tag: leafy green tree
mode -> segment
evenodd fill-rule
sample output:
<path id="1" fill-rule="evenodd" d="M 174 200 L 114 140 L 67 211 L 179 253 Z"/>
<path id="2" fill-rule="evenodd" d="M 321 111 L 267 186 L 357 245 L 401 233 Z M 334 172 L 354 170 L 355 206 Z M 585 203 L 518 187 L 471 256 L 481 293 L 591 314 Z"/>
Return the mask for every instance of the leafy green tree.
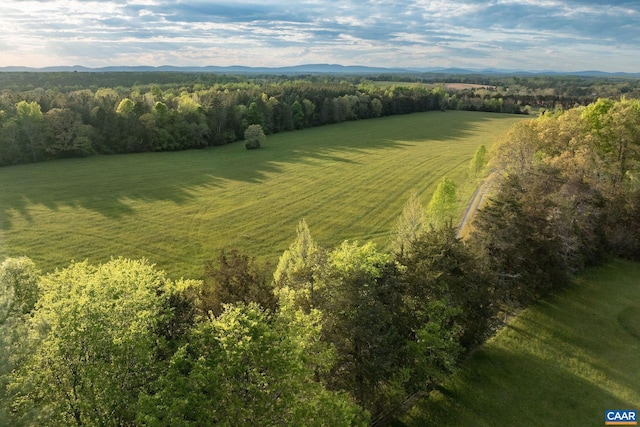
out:
<path id="1" fill-rule="evenodd" d="M 311 238 L 306 222 L 301 221 L 298 226 L 296 239 L 282 255 L 274 277 L 277 290 L 283 308 L 283 294 L 287 297 L 287 303 L 307 314 L 318 311 L 321 315 L 322 340 L 335 348 L 336 362 L 329 372 L 322 375 L 332 390 L 348 390 L 356 401 L 376 417 L 391 405 L 396 404 L 406 396 L 403 387 L 407 370 L 403 368 L 402 361 L 406 352 L 405 338 L 410 334 L 405 327 L 406 321 L 403 317 L 403 284 L 400 278 L 400 272 L 389 256 L 378 251 L 372 243 L 362 245 L 346 242 L 327 254 Z"/>
<path id="2" fill-rule="evenodd" d="M 323 289 L 323 270 L 326 265 L 326 252 L 313 240 L 306 221 L 302 218 L 297 227 L 295 240 L 281 256 L 274 275 L 274 283 L 277 289 L 288 288 L 296 292 L 296 305 L 306 312 L 318 307 L 320 295 Z"/>
<path id="3" fill-rule="evenodd" d="M 169 109 L 168 107 L 165 103 L 158 101 L 154 104 L 153 111 L 153 113 L 161 124 L 165 124 L 168 121 L 169 117 Z"/>
<path id="4" fill-rule="evenodd" d="M 144 147 L 141 140 L 137 137 L 136 132 L 138 125 L 138 115 L 136 109 L 136 103 L 129 98 L 124 98 L 119 103 L 116 109 L 117 118 L 116 123 L 118 127 L 118 134 L 117 139 L 114 143 L 117 148 L 117 152 L 123 152 L 127 153 L 134 152 L 143 151 Z"/>
<path id="5" fill-rule="evenodd" d="M 332 360 L 327 346 L 318 354 L 320 332 L 317 313 L 305 315 L 298 311 L 286 310 L 272 316 L 255 304 L 228 305 L 220 316 L 197 325 L 191 333 L 187 344 L 180 348 L 172 358 L 168 369 L 153 385 L 152 392 L 141 396 L 141 410 L 137 418 L 140 425 L 159 426 L 217 425 L 222 426 L 255 426 L 259 425 L 280 426 L 300 425 L 311 426 L 345 426 L 366 425 L 366 414 L 344 394 L 329 391 L 314 379 L 319 364 L 324 365 Z"/>
<path id="6" fill-rule="evenodd" d="M 150 113 L 146 113 L 141 115 L 138 122 L 138 129 L 136 130 L 138 135 L 141 140 L 145 141 L 146 147 L 149 151 L 153 151 L 157 150 L 161 147 L 160 142 L 160 130 L 157 123 L 156 115 Z"/>
<path id="7" fill-rule="evenodd" d="M 17 258 L 7 258 L 0 266 L 0 324 L 4 322 L 8 317 L 17 315 L 19 316 L 31 312 L 38 298 L 38 280 L 40 273 L 31 259 L 24 257 Z"/>
<path id="8" fill-rule="evenodd" d="M 494 150 L 495 154 L 492 158 L 492 163 L 495 168 L 510 173 L 525 173 L 533 167 L 535 153 L 540 149 L 539 138 L 539 134 L 536 121 L 531 120 L 519 122 L 510 129 L 506 138 L 496 144 Z"/>
<path id="9" fill-rule="evenodd" d="M 172 282 L 146 262 L 116 259 L 95 267 L 85 262 L 72 264 L 68 267 L 40 278 L 41 295 L 31 316 L 26 319 L 26 334 L 22 337 L 17 366 L 12 373 L 9 388 L 13 396 L 13 405 L 19 416 L 28 416 L 31 411 L 38 409 L 38 425 L 131 425 L 136 417 L 138 396 L 163 368 L 156 356 L 165 344 L 159 326 L 166 324 L 173 314 L 167 300 L 172 293 L 197 284 L 190 282 Z"/>
<path id="10" fill-rule="evenodd" d="M 282 104 L 277 98 L 270 96 L 264 104 L 263 111 L 264 111 L 265 123 L 263 127 L 266 133 L 275 133 L 286 129 L 287 123 L 292 124 L 290 111 L 288 109 L 288 104 L 286 109 L 283 102 Z M 288 114 L 287 118 L 284 117 Z"/>
<path id="11" fill-rule="evenodd" d="M 207 147 L 209 144 L 209 139 L 211 131 L 207 122 L 207 118 L 204 110 L 200 103 L 196 100 L 197 96 L 184 92 L 177 99 L 178 105 L 176 113 L 174 117 L 175 119 L 174 137 L 181 149 L 200 147 Z"/>
<path id="12" fill-rule="evenodd" d="M 470 163 L 470 170 L 473 175 L 476 179 L 478 175 L 482 170 L 486 163 L 486 148 L 484 145 L 480 145 L 476 150 L 472 159 Z"/>
<path id="13" fill-rule="evenodd" d="M 496 194 L 484 208 L 477 213 L 471 243 L 477 248 L 484 258 L 488 271 L 492 272 L 498 298 L 511 304 L 529 303 L 551 290 L 564 286 L 568 283 L 568 269 L 565 258 L 562 254 L 562 246 L 554 219 L 557 211 L 557 204 L 550 195 L 556 193 L 561 183 L 542 170 L 522 176 L 511 174 L 507 176 Z"/>
<path id="14" fill-rule="evenodd" d="M 186 92 L 182 92 L 178 99 L 178 113 L 183 114 L 190 114 L 197 113 L 201 109 L 201 105 L 195 100 L 193 96 Z"/>
<path id="15" fill-rule="evenodd" d="M 359 404 L 375 416 L 381 413 L 395 392 L 391 384 L 399 369 L 399 363 L 404 347 L 400 323 L 397 317 L 402 301 L 401 283 L 398 279 L 398 272 L 388 255 L 379 252 L 371 242 L 361 245 L 345 242 L 329 254 L 329 269 L 326 281 L 326 289 L 321 308 L 323 315 L 323 339 L 335 346 L 336 362 L 328 377 L 330 388 L 349 390 Z"/>
<path id="16" fill-rule="evenodd" d="M 44 120 L 40 105 L 36 101 L 31 102 L 21 101 L 16 105 L 16 117 L 18 128 L 20 129 L 22 138 L 22 146 L 24 150 L 30 157 L 32 161 L 37 161 L 42 159 L 44 148 Z"/>
<path id="17" fill-rule="evenodd" d="M 207 147 L 210 134 L 210 130 L 207 124 L 204 123 L 205 117 L 198 113 L 196 121 L 188 122 L 184 128 L 186 138 L 182 148 L 190 148 L 197 147 L 195 148 Z"/>
<path id="18" fill-rule="evenodd" d="M 128 98 L 123 98 L 120 102 L 116 108 L 116 110 L 117 114 L 123 117 L 129 117 L 135 113 L 135 104 L 132 100 Z"/>
<path id="19" fill-rule="evenodd" d="M 448 178 L 444 178 L 438 185 L 426 209 L 427 217 L 433 227 L 440 228 L 444 227 L 452 222 L 457 211 L 457 187 L 455 183 Z"/>
<path id="20" fill-rule="evenodd" d="M 305 124 L 305 116 L 302 105 L 299 101 L 295 101 L 292 105 L 292 114 L 293 124 L 295 129 L 302 129 Z"/>
<path id="21" fill-rule="evenodd" d="M 14 425 L 18 422 L 12 415 L 11 400 L 7 394 L 7 384 L 11 372 L 16 366 L 16 356 L 13 350 L 22 346 L 26 331 L 24 327 L 24 319 L 32 311 L 38 296 L 38 281 L 40 273 L 30 259 L 25 257 L 18 258 L 8 258 L 0 264 L 0 347 L 3 351 L 0 351 L 0 425 Z"/>
<path id="22" fill-rule="evenodd" d="M 315 112 L 316 108 L 316 104 L 314 104 L 314 102 L 310 100 L 305 98 L 302 103 L 302 104 L 304 108 L 305 120 L 305 126 L 311 126 L 313 123 L 313 119 Z"/>
<path id="23" fill-rule="evenodd" d="M 91 142 L 92 130 L 90 126 L 83 124 L 80 115 L 66 108 L 63 109 L 55 108 L 48 111 L 44 116 L 50 142 L 47 146 L 46 150 L 55 157 L 65 157 L 86 156 L 92 153 L 92 146 Z"/>
<path id="24" fill-rule="evenodd" d="M 118 102 L 120 96 L 116 90 L 112 88 L 104 88 L 104 87 L 96 90 L 94 97 L 99 106 L 105 109 L 113 110 Z"/>
<path id="25" fill-rule="evenodd" d="M 246 116 L 247 123 L 250 127 L 250 125 L 258 125 L 262 127 L 265 122 L 263 115 L 260 111 L 257 102 L 253 102 L 248 105 Z"/>
<path id="26" fill-rule="evenodd" d="M 206 103 L 206 112 L 209 122 L 209 126 L 212 132 L 212 137 L 214 145 L 222 145 L 231 142 L 235 140 L 234 111 L 236 100 L 233 94 L 228 92 L 210 91 L 206 95 L 205 99 L 202 103 Z"/>
<path id="27" fill-rule="evenodd" d="M 439 339 L 445 341 L 454 340 L 457 345 L 469 349 L 482 342 L 485 337 L 488 323 L 495 309 L 492 299 L 495 291 L 488 275 L 483 271 L 477 258 L 463 241 L 456 237 L 456 229 L 450 226 L 439 229 L 429 229 L 413 240 L 403 253 L 396 256 L 397 261 L 403 266 L 403 280 L 406 285 L 405 311 L 407 310 L 407 322 L 414 332 L 427 327 L 432 335 L 438 331 L 430 324 L 434 317 L 438 319 L 436 323 L 444 326 Z M 461 348 L 451 347 L 452 355 L 460 354 Z M 449 355 L 442 355 L 443 360 L 449 360 Z M 452 366 L 447 362 L 441 367 Z M 452 309 L 444 311 L 444 306 Z M 446 369 L 439 374 L 447 373 Z"/>
<path id="28" fill-rule="evenodd" d="M 172 128 L 172 114 L 167 105 L 163 102 L 157 101 L 150 112 L 140 117 L 140 123 L 142 132 L 146 134 L 146 138 L 148 138 L 148 145 L 150 150 L 174 150 L 178 148 L 178 144 L 175 137 L 171 134 Z M 148 117 L 149 113 L 153 117 Z"/>
<path id="29" fill-rule="evenodd" d="M 382 115 L 383 111 L 383 105 L 381 101 L 377 98 L 374 98 L 371 102 L 371 113 L 373 117 L 379 117 Z"/>
<path id="30" fill-rule="evenodd" d="M 261 147 L 266 141 L 266 137 L 261 125 L 254 124 L 247 127 L 244 133 L 245 145 L 247 149 L 257 149 Z"/>
<path id="31" fill-rule="evenodd" d="M 229 304 L 240 302 L 247 304 L 254 302 L 266 309 L 273 311 L 276 307 L 276 300 L 271 282 L 269 279 L 268 266 L 258 264 L 255 259 L 234 249 L 228 253 L 223 249 L 218 256 L 217 263 L 206 261 L 204 269 L 204 281 L 201 300 L 202 310 L 206 313 L 210 312 L 215 316 L 221 314 L 224 308 L 224 304 Z"/>
<path id="32" fill-rule="evenodd" d="M 410 374 L 405 387 L 407 393 L 425 392 L 440 382 L 456 369 L 462 349 L 460 344 L 461 326 L 453 320 L 462 313 L 460 308 L 448 305 L 445 299 L 429 300 L 425 306 L 425 311 L 428 315 L 428 319 L 423 323 L 415 327 L 413 339 L 407 342 L 407 351 L 408 367 Z"/>
<path id="33" fill-rule="evenodd" d="M 16 118 L 12 117 L 2 123 L 2 127 L 0 129 L 0 165 L 7 165 L 29 161 L 29 156 L 22 150 L 20 138 L 20 133 Z"/>
<path id="34" fill-rule="evenodd" d="M 331 99 L 325 97 L 321 104 L 318 104 L 320 108 L 319 111 L 319 123 L 322 125 L 329 123 L 332 123 L 332 112 L 333 104 Z"/>
<path id="35" fill-rule="evenodd" d="M 592 124 L 592 138 L 597 148 L 597 153 L 605 167 L 600 172 L 610 178 L 610 187 L 609 191 L 613 194 L 623 192 L 629 188 L 629 174 L 638 169 L 640 161 L 640 101 L 623 99 L 617 102 L 601 100 L 585 108 L 583 117 Z"/>
<path id="36" fill-rule="evenodd" d="M 425 229 L 426 217 L 424 208 L 420 202 L 416 192 L 412 192 L 399 218 L 398 218 L 392 239 L 392 250 L 397 253 L 401 253 L 412 244 Z"/>
<path id="37" fill-rule="evenodd" d="M 482 341 L 491 314 L 490 291 L 473 258 L 451 228 L 440 230 L 421 230 L 394 259 L 378 251 L 372 243 L 362 245 L 346 242 L 325 256 L 312 239 L 305 222 L 298 225 L 297 238 L 282 256 L 274 277 L 279 293 L 288 296 L 290 304 L 306 313 L 321 313 L 322 339 L 335 348 L 336 362 L 329 372 L 322 376 L 332 390 L 348 390 L 357 402 L 379 420 L 388 409 L 400 404 L 411 393 L 427 390 L 454 368 L 462 351 Z M 309 293 L 312 288 L 314 296 L 310 303 Z"/>

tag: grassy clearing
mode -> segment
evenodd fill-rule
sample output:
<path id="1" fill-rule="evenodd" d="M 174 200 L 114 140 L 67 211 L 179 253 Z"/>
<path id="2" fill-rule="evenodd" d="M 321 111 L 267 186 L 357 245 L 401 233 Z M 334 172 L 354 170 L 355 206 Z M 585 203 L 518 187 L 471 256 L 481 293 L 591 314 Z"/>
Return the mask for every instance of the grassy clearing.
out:
<path id="1" fill-rule="evenodd" d="M 608 409 L 640 409 L 640 307 L 640 265 L 616 260 L 605 267 L 590 270 L 582 276 L 574 287 L 525 311 L 477 352 L 473 356 L 463 369 L 427 400 L 421 402 L 403 419 L 407 426 L 485 426 L 508 425 L 531 426 L 604 426 L 604 412 Z"/>
<path id="2" fill-rule="evenodd" d="M 214 258 L 222 247 L 235 247 L 273 263 L 293 239 L 297 222 L 304 216 L 319 244 L 331 247 L 345 239 L 372 240 L 383 247 L 387 246 L 389 234 L 411 191 L 416 190 L 425 206 L 443 175 L 453 180 L 460 186 L 460 212 L 471 197 L 475 185 L 468 177 L 468 164 L 478 145 L 490 146 L 522 117 L 484 113 L 458 112 L 431 112 L 340 124 L 269 136 L 265 149 L 249 151 L 240 143 L 205 150 L 96 157 L 0 168 L 0 257 L 28 255 L 45 271 L 67 264 L 71 259 L 101 262 L 112 256 L 145 257 L 166 270 L 169 276 L 200 277 L 203 260 Z"/>

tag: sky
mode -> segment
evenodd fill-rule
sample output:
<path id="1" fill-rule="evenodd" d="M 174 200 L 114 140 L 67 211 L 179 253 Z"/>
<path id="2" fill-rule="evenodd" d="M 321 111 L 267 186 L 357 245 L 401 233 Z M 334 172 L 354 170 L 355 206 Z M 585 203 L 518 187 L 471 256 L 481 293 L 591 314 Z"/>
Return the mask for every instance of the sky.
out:
<path id="1" fill-rule="evenodd" d="M 88 67 L 149 65 L 200 66 L 214 65 L 221 66 L 237 65 L 271 67 L 324 63 L 405 68 L 449 67 L 481 69 L 579 71 L 640 72 L 640 0 L 589 1 L 585 0 L 431 0 L 413 1 L 391 0 L 369 1 L 282 0 L 184 1 L 149 0 L 0 0 L 0 66 L 26 66 L 33 67 L 82 65 Z"/>

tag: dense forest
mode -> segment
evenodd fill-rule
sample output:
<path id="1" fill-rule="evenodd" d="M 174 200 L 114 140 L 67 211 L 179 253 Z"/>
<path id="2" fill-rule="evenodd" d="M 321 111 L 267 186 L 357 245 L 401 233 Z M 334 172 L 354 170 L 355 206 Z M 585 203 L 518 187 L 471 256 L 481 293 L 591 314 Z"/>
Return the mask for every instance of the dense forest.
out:
<path id="1" fill-rule="evenodd" d="M 0 73 L 0 166 L 69 157 L 81 157 L 90 155 L 191 149 L 220 145 L 243 139 L 246 127 L 259 124 L 267 134 L 345 121 L 416 112 L 451 109 L 508 113 L 528 113 L 533 108 L 557 109 L 589 104 L 599 97 L 638 96 L 640 91 L 637 80 L 625 79 L 611 80 L 562 77 L 454 77 L 449 80 L 488 85 L 484 88 L 453 89 L 443 84 L 442 77 L 401 75 L 371 77 L 353 76 L 237 76 L 213 74 L 160 73 Z"/>
<path id="2" fill-rule="evenodd" d="M 589 105 L 551 111 L 517 125 L 496 148 L 487 167 L 493 187 L 488 202 L 476 215 L 472 234 L 463 241 L 452 226 L 450 199 L 456 189 L 444 178 L 426 209 L 412 196 L 398 220 L 391 252 L 384 252 L 371 243 L 346 241 L 334 248 L 320 248 L 304 220 L 298 224 L 296 237 L 273 270 L 230 248 L 204 265 L 200 280 L 171 280 L 147 262 L 114 259 L 97 267 L 81 261 L 45 275 L 27 258 L 6 259 L 0 268 L 2 345 L 0 365 L 6 396 L 0 420 L 15 425 L 355 425 L 380 424 L 402 410 L 411 397 L 430 392 L 500 325 L 501 314 L 522 307 L 570 284 L 573 275 L 612 256 L 640 259 L 640 101 L 624 98 L 620 100 L 600 99 Z M 177 101 L 175 114 L 201 114 L 193 94 L 171 96 L 162 90 L 145 105 Z M 351 86 L 353 93 L 341 96 L 322 85 L 315 87 L 321 100 L 368 96 Z M 469 168 L 482 174 L 484 151 L 479 149 Z M 276 116 L 257 115 L 272 132 Z M 254 101 L 257 114 L 270 103 L 270 94 L 260 106 Z M 108 105 L 121 104 L 116 90 Z M 139 101 L 129 98 L 134 112 Z M 208 89 L 197 96 L 201 103 Z M 90 105 L 96 96 L 86 96 Z"/>

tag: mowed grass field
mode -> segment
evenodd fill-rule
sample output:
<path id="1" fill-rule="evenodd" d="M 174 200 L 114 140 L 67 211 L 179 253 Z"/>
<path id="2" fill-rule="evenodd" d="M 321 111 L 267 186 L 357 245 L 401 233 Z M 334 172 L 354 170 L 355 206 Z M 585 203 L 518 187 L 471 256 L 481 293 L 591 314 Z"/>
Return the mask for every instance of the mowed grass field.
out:
<path id="1" fill-rule="evenodd" d="M 468 177 L 468 164 L 479 144 L 489 147 L 522 117 L 487 113 L 438 111 L 339 124 L 292 132 L 270 135 L 263 150 L 247 151 L 241 142 L 204 150 L 91 157 L 0 168 L 0 257 L 27 255 L 45 271 L 67 265 L 71 259 L 103 262 L 114 256 L 149 259 L 173 277 L 201 277 L 203 261 L 216 258 L 221 248 L 235 248 L 273 264 L 294 238 L 297 222 L 305 217 L 316 240 L 325 247 L 332 247 L 344 240 L 374 241 L 383 249 L 388 243 L 389 235 L 411 191 L 417 191 L 425 207 L 438 183 L 445 175 L 459 184 L 460 192 L 460 212 L 471 197 L 476 184 Z"/>
<path id="2" fill-rule="evenodd" d="M 581 426 L 604 426 L 605 410 L 618 409 L 640 409 L 640 274 L 640 264 L 615 260 L 607 266 L 587 271 L 573 287 L 526 310 L 474 354 L 466 365 L 427 400 L 421 401 L 404 419 L 406 426 Z"/>

